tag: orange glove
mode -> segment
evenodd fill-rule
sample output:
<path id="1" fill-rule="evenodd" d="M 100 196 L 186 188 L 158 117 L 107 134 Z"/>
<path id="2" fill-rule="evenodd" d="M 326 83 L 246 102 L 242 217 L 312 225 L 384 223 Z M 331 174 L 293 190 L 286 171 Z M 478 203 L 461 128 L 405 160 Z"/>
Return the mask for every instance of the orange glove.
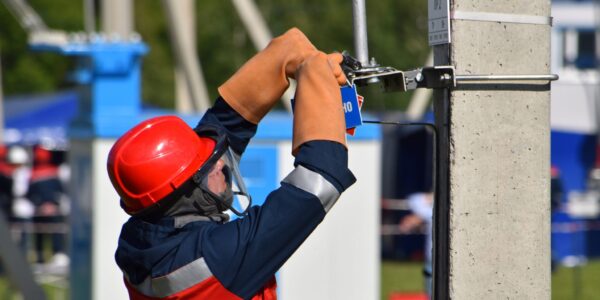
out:
<path id="1" fill-rule="evenodd" d="M 298 83 L 295 98 L 294 120 L 292 154 L 296 154 L 299 148 L 303 143 L 314 140 L 327 140 L 337 142 L 346 145 L 345 122 L 340 90 L 340 82 L 346 82 L 340 68 L 338 76 L 334 73 L 339 64 L 336 58 L 332 59 L 323 53 L 319 52 L 307 58 L 298 70 L 296 76 Z"/>
<path id="2" fill-rule="evenodd" d="M 331 53 L 327 55 L 328 60 L 334 75 L 337 81 L 340 86 L 343 86 L 347 84 L 347 80 L 345 75 L 342 70 L 341 65 L 343 58 L 342 54 L 338 53 Z"/>
<path id="3" fill-rule="evenodd" d="M 317 52 L 317 50 L 304 34 L 296 28 L 292 28 L 282 35 L 272 40 L 267 47 L 253 57 L 247 62 L 230 78 L 218 88 L 219 93 L 227 103 L 243 117 L 256 125 L 264 116 L 278 101 L 289 85 L 288 76 L 293 78 L 299 65 L 303 62 L 306 57 Z"/>

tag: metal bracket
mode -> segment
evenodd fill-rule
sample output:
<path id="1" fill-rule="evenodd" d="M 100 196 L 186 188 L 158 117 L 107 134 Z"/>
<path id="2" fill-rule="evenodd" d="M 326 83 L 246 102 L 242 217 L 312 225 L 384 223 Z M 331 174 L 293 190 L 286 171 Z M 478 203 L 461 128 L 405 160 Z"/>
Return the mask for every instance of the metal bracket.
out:
<path id="1" fill-rule="evenodd" d="M 381 83 L 383 88 L 384 92 L 404 92 L 420 88 L 436 89 L 455 88 L 459 83 L 470 82 L 491 82 L 497 84 L 501 84 L 514 81 L 553 81 L 558 80 L 559 76 L 555 74 L 533 75 L 456 75 L 454 66 L 438 66 L 424 67 L 407 71 L 398 70 L 392 67 L 383 67 L 377 66 L 362 67 L 361 63 L 346 53 L 343 53 L 344 59 L 342 66 L 346 76 L 351 83 L 360 86 L 364 86 L 375 83 Z"/>

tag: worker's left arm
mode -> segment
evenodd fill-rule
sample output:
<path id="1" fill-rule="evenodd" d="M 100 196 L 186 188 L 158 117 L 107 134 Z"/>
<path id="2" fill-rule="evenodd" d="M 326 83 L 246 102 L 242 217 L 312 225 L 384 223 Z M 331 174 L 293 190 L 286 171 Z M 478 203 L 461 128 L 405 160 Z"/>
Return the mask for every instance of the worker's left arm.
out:
<path id="1" fill-rule="evenodd" d="M 250 140 L 255 134 L 257 129 L 257 125 L 248 121 L 244 118 L 236 111 L 220 96 L 215 102 L 215 103 L 205 114 L 199 123 L 197 127 L 201 127 L 204 125 L 212 125 L 221 127 L 225 129 L 229 140 L 230 146 L 234 152 L 241 155 L 245 150 Z"/>

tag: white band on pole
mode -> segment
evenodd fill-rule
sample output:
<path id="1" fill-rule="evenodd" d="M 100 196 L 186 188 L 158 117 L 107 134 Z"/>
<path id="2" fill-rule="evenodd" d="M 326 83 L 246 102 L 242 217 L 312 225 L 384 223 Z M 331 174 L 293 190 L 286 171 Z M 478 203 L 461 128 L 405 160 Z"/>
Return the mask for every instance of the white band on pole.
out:
<path id="1" fill-rule="evenodd" d="M 524 15 L 516 14 L 495 13 L 483 12 L 459 11 L 452 11 L 451 15 L 451 19 L 458 20 L 478 21 L 489 22 L 494 22 L 517 23 L 521 24 L 544 25 L 548 25 L 552 26 L 552 22 L 553 18 L 549 16 Z"/>

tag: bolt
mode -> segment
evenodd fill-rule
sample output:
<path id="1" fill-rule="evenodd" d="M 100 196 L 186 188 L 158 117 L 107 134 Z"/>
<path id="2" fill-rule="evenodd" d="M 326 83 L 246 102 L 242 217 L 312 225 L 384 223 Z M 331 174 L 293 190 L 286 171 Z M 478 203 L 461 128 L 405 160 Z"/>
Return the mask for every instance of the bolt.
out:
<path id="1" fill-rule="evenodd" d="M 372 57 L 370 60 L 369 64 L 371 67 L 375 67 L 380 66 L 377 63 L 376 59 L 374 58 L 376 57 Z"/>
<path id="2" fill-rule="evenodd" d="M 443 82 L 447 82 L 451 80 L 451 78 L 450 74 L 444 73 L 446 74 L 441 75 L 440 77 L 440 81 Z"/>
<path id="3" fill-rule="evenodd" d="M 423 81 L 424 78 L 422 73 L 420 72 L 416 74 L 415 78 L 416 82 L 420 82 L 419 83 Z"/>

